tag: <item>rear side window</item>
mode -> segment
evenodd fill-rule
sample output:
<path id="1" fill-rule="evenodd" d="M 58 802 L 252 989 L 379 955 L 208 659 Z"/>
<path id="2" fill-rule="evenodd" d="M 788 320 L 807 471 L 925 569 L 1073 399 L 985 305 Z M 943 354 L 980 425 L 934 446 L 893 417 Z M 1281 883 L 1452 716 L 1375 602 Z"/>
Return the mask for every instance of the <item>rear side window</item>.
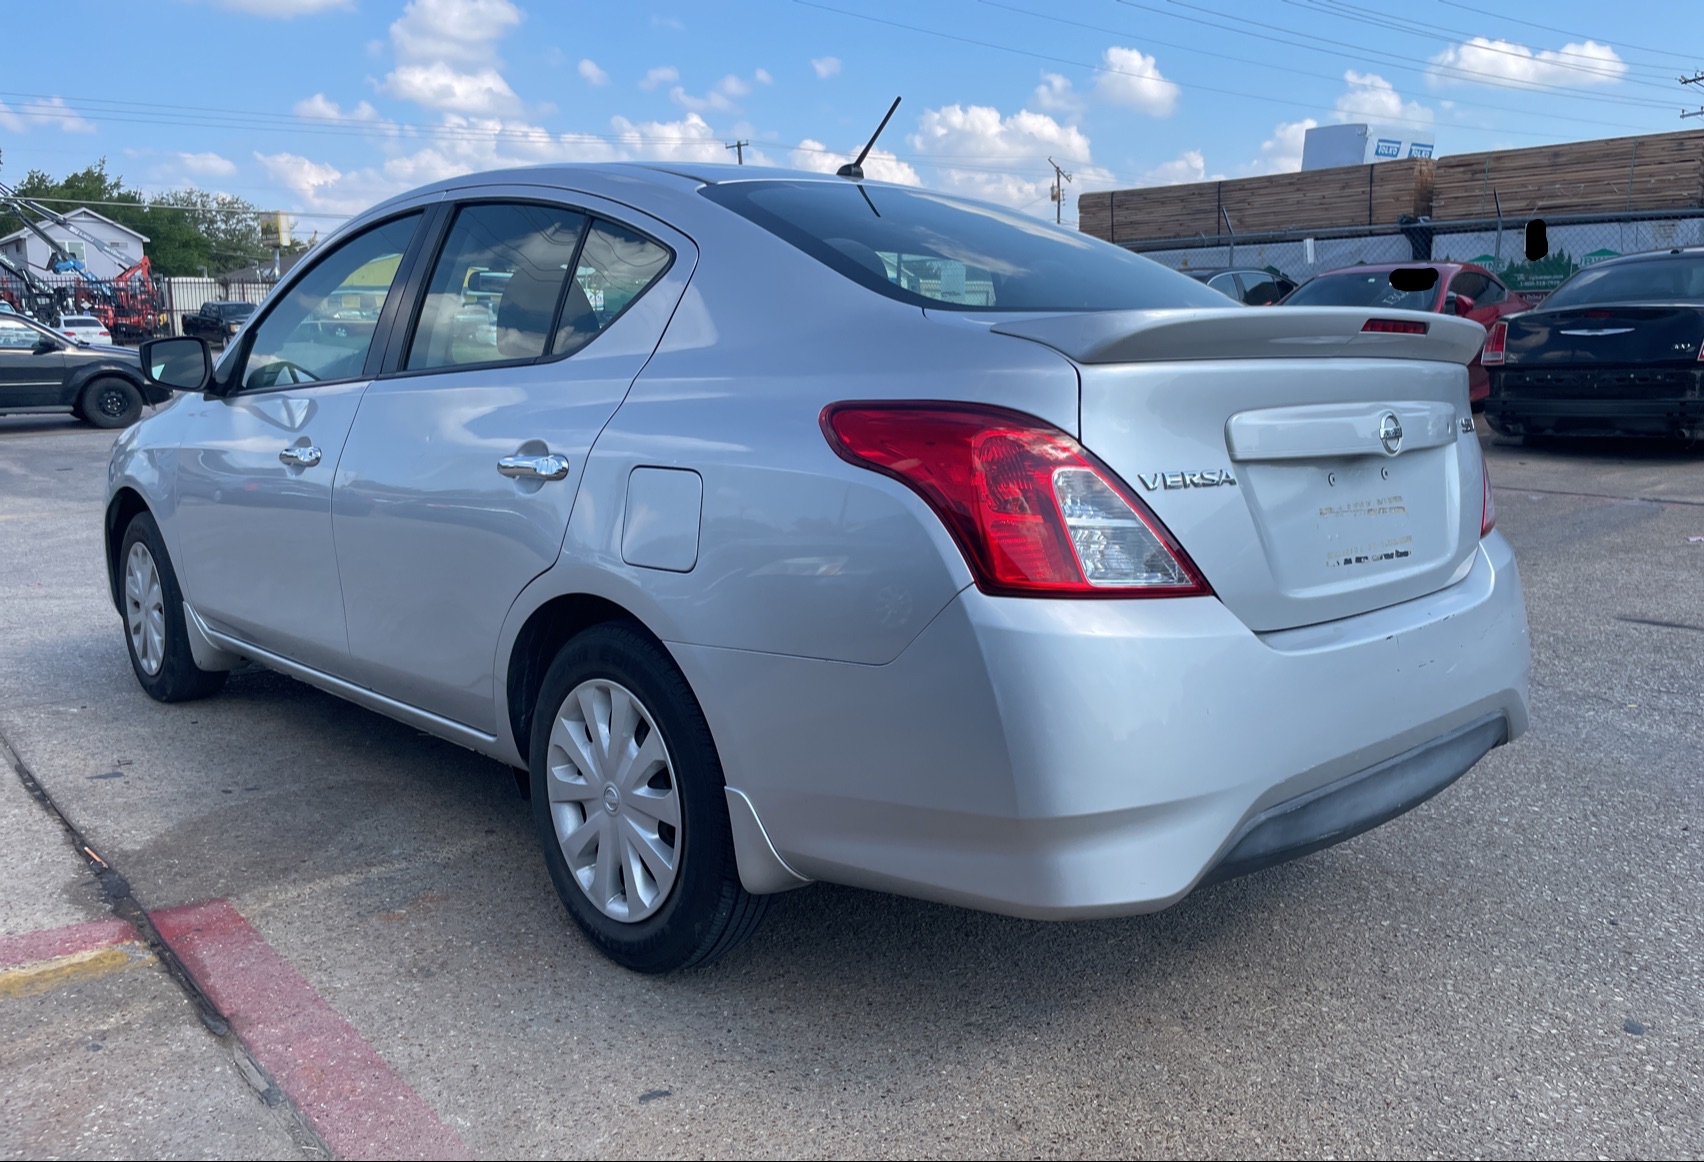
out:
<path id="1" fill-rule="evenodd" d="M 1549 295 L 1543 304 L 1545 308 L 1620 302 L 1704 302 L 1704 258 L 1687 255 L 1588 268 L 1575 274 Z"/>
<path id="2" fill-rule="evenodd" d="M 668 268 L 673 254 L 660 244 L 632 230 L 601 219 L 593 224 L 578 260 L 552 350 L 558 356 L 578 349 L 607 327 Z"/>
<path id="3" fill-rule="evenodd" d="M 405 366 L 412 370 L 536 359 L 544 353 L 587 221 L 586 216 L 561 207 L 520 203 L 466 205 L 459 210 L 432 273 Z"/>
<path id="4" fill-rule="evenodd" d="M 1227 306 L 1224 296 L 1193 279 L 1110 244 L 1005 208 L 960 200 L 917 189 L 859 184 L 848 180 L 752 180 L 704 186 L 704 197 L 768 230 L 844 276 L 890 298 L 924 307 L 971 311 L 1049 311 Z"/>

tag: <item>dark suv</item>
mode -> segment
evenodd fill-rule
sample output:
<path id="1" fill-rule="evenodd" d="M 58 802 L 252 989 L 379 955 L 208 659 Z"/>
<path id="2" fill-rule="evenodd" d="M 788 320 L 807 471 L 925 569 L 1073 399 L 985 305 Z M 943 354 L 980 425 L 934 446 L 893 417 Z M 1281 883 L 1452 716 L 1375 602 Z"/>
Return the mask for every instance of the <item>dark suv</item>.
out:
<path id="1" fill-rule="evenodd" d="M 136 351 L 125 348 L 80 344 L 20 315 L 0 312 L 0 414 L 69 412 L 98 427 L 123 428 L 139 419 L 145 403 L 158 404 L 170 399 L 170 391 L 144 381 Z"/>
<path id="2" fill-rule="evenodd" d="M 215 301 L 204 303 L 197 313 L 185 315 L 183 319 L 183 332 L 185 336 L 202 338 L 213 344 L 221 345 L 237 334 L 242 325 L 255 310 L 254 303 L 236 301 Z"/>

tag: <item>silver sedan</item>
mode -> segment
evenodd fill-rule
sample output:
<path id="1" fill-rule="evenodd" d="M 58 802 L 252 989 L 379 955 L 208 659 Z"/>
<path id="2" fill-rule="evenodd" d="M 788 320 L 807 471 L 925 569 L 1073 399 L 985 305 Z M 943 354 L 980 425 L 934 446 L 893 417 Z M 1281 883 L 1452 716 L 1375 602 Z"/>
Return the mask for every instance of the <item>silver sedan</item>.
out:
<path id="1" fill-rule="evenodd" d="M 1495 517 L 1468 401 L 1467 370 L 1484 330 L 1468 320 L 1367 308 L 1252 311 L 1130 252 L 1001 208 L 899 186 L 773 169 L 620 165 L 528 168 L 452 179 L 384 203 L 351 222 L 283 281 L 216 364 L 200 339 L 157 340 L 142 349 L 149 376 L 181 394 L 118 440 L 110 464 L 106 541 L 111 586 L 142 688 L 166 703 L 209 695 L 244 661 L 265 665 L 517 768 L 561 899 L 588 938 L 624 966 L 655 973 L 707 962 L 750 935 L 773 894 L 823 879 L 1039 919 L 1097 917 L 1160 910 L 1196 887 L 1336 843 L 1414 807 L 1527 728 L 1528 643 L 1519 575 Z"/>

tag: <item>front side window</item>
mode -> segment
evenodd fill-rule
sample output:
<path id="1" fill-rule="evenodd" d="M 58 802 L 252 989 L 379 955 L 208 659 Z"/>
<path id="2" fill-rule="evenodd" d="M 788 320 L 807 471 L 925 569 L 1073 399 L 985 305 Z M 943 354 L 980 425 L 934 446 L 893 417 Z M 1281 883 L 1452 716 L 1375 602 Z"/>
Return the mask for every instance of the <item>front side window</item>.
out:
<path id="1" fill-rule="evenodd" d="M 706 185 L 701 195 L 765 229 L 848 278 L 890 298 L 922 307 L 974 311 L 1040 311 L 1224 307 L 1224 296 L 1195 280 L 1119 247 L 1012 210 L 910 188 L 865 185 L 844 180 L 761 180 Z"/>
<path id="2" fill-rule="evenodd" d="M 587 221 L 584 215 L 559 207 L 520 203 L 480 203 L 460 208 L 433 271 L 406 362 L 409 371 L 540 358 L 545 350 Z"/>
<path id="3" fill-rule="evenodd" d="M 1471 271 L 1464 271 L 1457 274 L 1451 281 L 1449 291 L 1459 295 L 1465 295 L 1473 299 L 1478 303 L 1482 301 L 1488 280 L 1486 275 Z"/>
<path id="4" fill-rule="evenodd" d="M 285 385 L 352 379 L 362 374 L 385 301 L 393 287 L 401 260 L 422 216 L 415 212 L 373 228 L 342 245 L 311 268 L 255 328 L 242 376 L 243 390 L 260 390 Z"/>

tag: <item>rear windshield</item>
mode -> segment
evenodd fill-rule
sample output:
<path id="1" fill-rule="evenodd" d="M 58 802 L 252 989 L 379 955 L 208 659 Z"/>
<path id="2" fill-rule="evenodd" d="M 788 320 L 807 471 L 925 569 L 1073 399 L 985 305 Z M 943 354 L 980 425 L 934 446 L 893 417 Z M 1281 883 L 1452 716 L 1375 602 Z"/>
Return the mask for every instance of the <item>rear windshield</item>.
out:
<path id="1" fill-rule="evenodd" d="M 1400 291 L 1391 286 L 1389 271 L 1330 274 L 1319 276 L 1305 283 L 1284 300 L 1285 305 L 1359 307 L 1431 311 L 1436 303 L 1436 288 L 1420 291 Z"/>
<path id="2" fill-rule="evenodd" d="M 857 184 L 851 181 L 755 180 L 705 186 L 703 196 L 761 226 L 846 277 L 887 296 L 923 307 L 978 311 L 1038 311 L 1226 307 L 1224 297 L 1192 279 L 1121 248 L 1011 210 L 951 198 L 922 190 Z"/>
<path id="3" fill-rule="evenodd" d="M 90 316 L 63 316 L 61 320 L 62 325 L 88 327 L 100 327 L 101 323 L 97 318 Z"/>
<path id="4" fill-rule="evenodd" d="M 1574 274 L 1544 300 L 1544 309 L 1622 302 L 1704 302 L 1704 256 L 1685 255 L 1588 268 Z"/>
<path id="5" fill-rule="evenodd" d="M 222 305 L 221 309 L 224 315 L 231 317 L 245 317 L 253 312 L 255 308 L 254 304 L 246 303 L 231 303 Z"/>

